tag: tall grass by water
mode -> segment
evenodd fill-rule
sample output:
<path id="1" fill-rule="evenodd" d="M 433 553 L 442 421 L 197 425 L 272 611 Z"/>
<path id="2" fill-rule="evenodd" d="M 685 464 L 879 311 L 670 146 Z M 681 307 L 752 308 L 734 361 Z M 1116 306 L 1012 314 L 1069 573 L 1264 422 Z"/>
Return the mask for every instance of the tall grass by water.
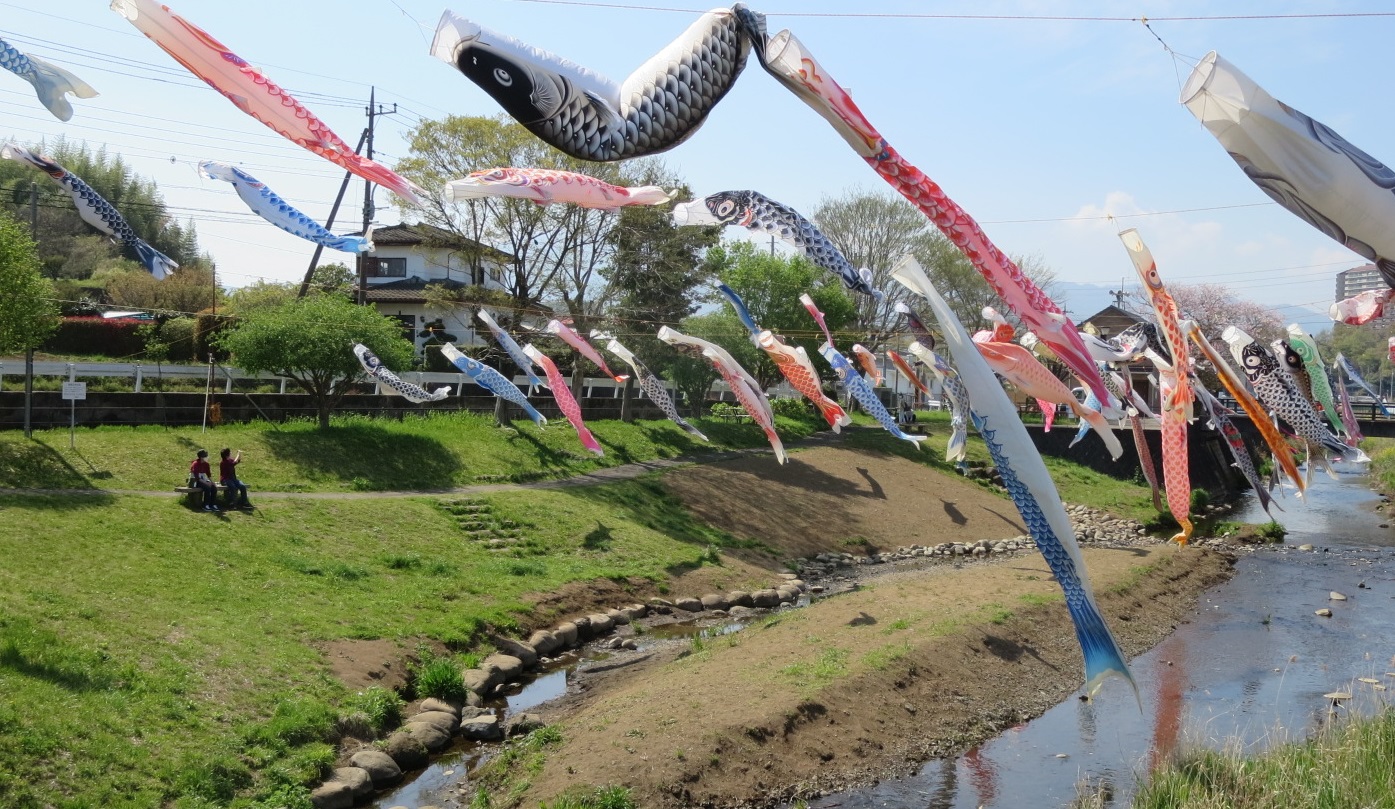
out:
<path id="1" fill-rule="evenodd" d="M 1388 707 L 1374 716 L 1344 718 L 1326 725 L 1307 740 L 1274 748 L 1263 754 L 1247 757 L 1234 744 L 1221 751 L 1193 747 L 1182 751 L 1150 775 L 1134 798 L 1133 809 L 1357 809 L 1395 806 L 1395 709 Z M 1107 805 L 1103 795 L 1097 792 L 1078 799 L 1075 809 L 1090 809 Z"/>

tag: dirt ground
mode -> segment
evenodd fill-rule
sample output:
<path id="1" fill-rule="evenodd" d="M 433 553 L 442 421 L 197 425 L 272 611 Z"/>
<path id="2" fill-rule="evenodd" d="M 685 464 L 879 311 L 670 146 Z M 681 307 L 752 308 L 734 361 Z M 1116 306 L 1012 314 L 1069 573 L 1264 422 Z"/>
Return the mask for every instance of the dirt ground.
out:
<path id="1" fill-rule="evenodd" d="M 913 569 L 878 567 L 852 591 L 758 622 L 740 632 L 694 644 L 672 643 L 631 666 L 617 655 L 603 673 L 577 675 L 567 695 L 537 710 L 563 733 L 517 805 L 535 806 L 579 785 L 625 785 L 643 807 L 761 807 L 911 772 L 926 759 L 956 754 L 1061 702 L 1083 684 L 1080 651 L 1059 590 L 1041 556 L 1028 552 L 981 562 Z M 817 447 L 794 453 L 783 468 L 768 457 L 755 456 L 673 470 L 662 481 L 698 518 L 766 548 L 729 554 L 723 567 L 705 566 L 676 578 L 667 599 L 776 581 L 786 559 L 828 551 L 862 553 L 914 544 L 1005 538 L 1026 533 L 1011 503 L 970 482 L 895 457 L 835 447 Z M 1131 657 L 1153 646 L 1193 613 L 1200 591 L 1229 577 L 1232 559 L 1217 552 L 1157 545 L 1119 549 L 1087 547 L 1084 556 L 1100 603 L 1124 651 Z M 552 620 L 651 596 L 644 583 L 599 582 L 538 596 L 538 613 Z M 1101 691 L 1102 710 L 1138 711 L 1130 687 L 1115 679 Z M 463 784 L 462 804 L 474 789 Z"/>

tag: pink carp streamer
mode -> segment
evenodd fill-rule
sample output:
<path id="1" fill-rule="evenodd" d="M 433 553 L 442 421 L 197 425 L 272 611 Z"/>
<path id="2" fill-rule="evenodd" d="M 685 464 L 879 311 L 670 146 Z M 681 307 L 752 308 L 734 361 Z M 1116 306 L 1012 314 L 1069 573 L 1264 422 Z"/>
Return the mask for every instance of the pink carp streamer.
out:
<path id="1" fill-rule="evenodd" d="M 1158 477 L 1157 467 L 1146 438 L 1139 415 L 1130 412 L 1129 417 L 1131 429 L 1137 453 L 1144 476 L 1150 487 L 1154 509 L 1162 513 L 1163 509 L 1160 493 L 1161 488 Z"/>
<path id="2" fill-rule="evenodd" d="M 623 374 L 617 375 L 609 369 L 601 355 L 579 333 L 554 318 L 547 323 L 546 330 L 550 333 L 558 337 L 589 360 L 604 373 L 618 383 L 624 383 L 630 376 Z"/>
<path id="3" fill-rule="evenodd" d="M 382 165 L 360 155 L 293 97 L 206 32 L 153 0 L 112 0 L 111 8 L 132 24 L 191 73 L 205 82 L 244 112 L 293 142 L 370 182 L 382 185 L 412 205 L 422 205 L 429 195 L 419 187 Z"/>
<path id="4" fill-rule="evenodd" d="M 1383 315 L 1387 306 L 1395 294 L 1395 289 L 1365 290 L 1355 296 L 1334 303 L 1329 310 L 1329 315 L 1333 321 L 1340 322 L 1349 325 L 1363 325 Z"/>
<path id="5" fill-rule="evenodd" d="M 942 189 L 918 169 L 903 159 L 871 124 L 850 97 L 788 30 L 757 42 L 755 52 L 763 67 L 789 90 L 820 114 L 879 175 L 922 211 L 968 259 L 1010 309 L 1106 404 L 1111 399 L 1074 324 L 1062 313 L 1061 309 L 988 238 L 974 219 L 945 194 Z M 1118 414 L 1107 405 L 1109 417 Z"/>
<path id="6" fill-rule="evenodd" d="M 626 206 L 646 206 L 663 205 L 673 200 L 679 193 L 654 186 L 624 187 L 611 184 L 590 176 L 573 172 L 547 169 L 503 167 L 473 172 L 462 179 L 452 181 L 445 186 L 445 198 L 450 201 L 495 197 L 503 197 L 529 200 L 539 204 L 564 203 L 606 211 L 614 211 Z"/>
<path id="7" fill-rule="evenodd" d="M 572 394 L 567 382 L 551 359 L 530 344 L 526 344 L 522 349 L 529 359 L 543 369 L 558 407 L 575 429 L 581 443 L 585 448 L 599 456 L 604 456 L 604 450 L 584 423 L 580 406 Z"/>
<path id="8" fill-rule="evenodd" d="M 755 422 L 762 428 L 780 464 L 784 464 L 787 460 L 782 441 L 775 429 L 772 411 L 767 398 L 756 380 L 745 371 L 725 349 L 711 342 L 683 334 L 664 325 L 657 334 L 659 339 L 692 356 L 702 357 L 711 363 L 728 385 L 735 396 Z"/>
<path id="9" fill-rule="evenodd" d="M 1170 366 L 1162 362 L 1161 358 L 1150 355 L 1159 370 L 1161 383 L 1161 420 L 1164 481 L 1169 510 L 1182 529 L 1172 539 L 1180 544 L 1187 544 L 1195 528 L 1189 519 L 1191 492 L 1187 435 L 1189 414 L 1194 392 L 1185 377 L 1190 371 L 1188 344 L 1181 328 L 1177 305 L 1162 281 L 1152 254 L 1135 229 L 1125 229 L 1119 235 L 1148 295 L 1172 360 Z"/>
<path id="10" fill-rule="evenodd" d="M 1100 412 L 1081 405 L 1065 384 L 1038 361 L 1027 348 L 1013 343 L 983 342 L 974 341 L 974 345 L 992 370 L 1026 394 L 1054 409 L 1054 404 L 1066 404 L 1102 438 L 1113 459 L 1117 460 L 1122 454 L 1122 446 L 1104 417 Z"/>
<path id="11" fill-rule="evenodd" d="M 1184 410 L 1168 407 L 1166 403 L 1170 398 L 1178 397 L 1175 388 L 1181 383 L 1173 370 L 1162 370 L 1159 374 L 1161 394 L 1164 402 L 1161 418 L 1161 437 L 1165 493 L 1169 510 L 1182 529 L 1171 539 L 1180 544 L 1187 544 L 1195 528 L 1189 519 L 1190 503 L 1190 487 L 1187 436 L 1187 422 Z"/>
<path id="12" fill-rule="evenodd" d="M 874 385 L 883 386 L 884 378 L 873 353 L 858 343 L 852 346 L 852 351 L 862 369 L 871 379 Z"/>

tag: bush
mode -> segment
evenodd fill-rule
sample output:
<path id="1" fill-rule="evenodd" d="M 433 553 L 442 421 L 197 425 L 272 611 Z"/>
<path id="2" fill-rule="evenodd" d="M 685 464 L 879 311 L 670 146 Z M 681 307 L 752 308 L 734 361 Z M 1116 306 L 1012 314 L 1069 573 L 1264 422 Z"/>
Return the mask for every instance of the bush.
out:
<path id="1" fill-rule="evenodd" d="M 58 329 L 41 347 L 42 351 L 63 355 L 96 355 L 123 359 L 136 357 L 144 353 L 145 343 L 137 329 L 149 322 L 130 318 L 65 317 Z"/>
<path id="2" fill-rule="evenodd" d="M 410 667 L 415 694 L 418 698 L 433 697 L 448 701 L 463 701 L 468 693 L 463 681 L 460 668 L 457 662 L 449 656 L 439 657 L 428 651 L 423 651 L 420 662 Z"/>
<path id="3" fill-rule="evenodd" d="M 775 398 L 770 400 L 773 413 L 777 416 L 782 416 L 795 419 L 805 419 L 813 416 L 813 409 L 811 403 L 803 397 L 796 398 Z"/>
<path id="4" fill-rule="evenodd" d="M 374 685 L 353 695 L 348 701 L 348 708 L 353 712 L 361 713 L 368 718 L 370 724 L 375 732 L 379 733 L 400 723 L 402 719 L 405 702 L 395 691 Z"/>
<path id="5" fill-rule="evenodd" d="M 192 360 L 197 361 L 195 353 L 195 339 L 196 322 L 194 318 L 175 318 L 165 322 L 159 331 L 159 340 L 168 346 L 168 360 L 172 362 L 187 362 Z"/>

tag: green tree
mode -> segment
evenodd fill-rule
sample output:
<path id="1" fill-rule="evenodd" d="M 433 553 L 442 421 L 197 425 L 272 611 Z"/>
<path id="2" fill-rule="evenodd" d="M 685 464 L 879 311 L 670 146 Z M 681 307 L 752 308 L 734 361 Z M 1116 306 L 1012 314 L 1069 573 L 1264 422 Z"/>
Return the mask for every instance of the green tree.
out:
<path id="1" fill-rule="evenodd" d="M 51 283 L 41 275 L 41 263 L 35 243 L 26 229 L 8 214 L 0 212 L 0 354 L 23 352 L 37 347 L 59 326 L 59 307 L 55 301 Z"/>
<path id="2" fill-rule="evenodd" d="M 1373 325 L 1353 326 L 1335 322 L 1331 330 L 1317 334 L 1315 338 L 1323 358 L 1330 366 L 1338 353 L 1343 354 L 1363 377 L 1374 385 L 1380 380 L 1389 376 L 1395 368 L 1389 360 L 1388 340 L 1392 333 L 1391 326 L 1382 327 Z"/>
<path id="3" fill-rule="evenodd" d="M 312 273 L 311 280 L 312 287 L 322 292 L 343 295 L 347 297 L 354 297 L 357 283 L 357 275 L 355 270 L 342 262 L 335 262 L 318 265 Z"/>
<path id="4" fill-rule="evenodd" d="M 824 313 L 827 324 L 844 354 L 862 334 L 850 330 L 858 324 L 856 306 L 839 282 L 803 258 L 772 255 L 750 242 L 734 242 L 709 250 L 706 261 L 707 269 L 739 295 L 759 326 L 782 336 L 787 344 L 804 347 L 811 359 L 818 356 L 818 347 L 825 341 L 822 332 L 798 298 L 806 292 Z M 721 343 L 765 388 L 775 384 L 782 378 L 774 363 L 750 341 L 748 332 L 722 298 L 722 313 L 729 317 L 723 330 L 713 341 Z M 813 359 L 816 368 L 827 369 L 821 360 Z"/>
<path id="5" fill-rule="evenodd" d="M 239 320 L 236 327 L 218 336 L 218 343 L 241 369 L 250 373 L 269 371 L 292 379 L 315 399 L 321 429 L 328 427 L 330 412 L 352 385 L 363 376 L 362 368 L 352 351 L 353 343 L 363 343 L 390 368 L 406 368 L 413 360 L 413 344 L 402 338 L 400 322 L 336 295 L 313 294 L 303 298 L 254 307 Z"/>
<path id="6" fill-rule="evenodd" d="M 214 305 L 219 293 L 213 271 L 195 266 L 183 268 L 163 280 L 156 279 L 142 268 L 114 272 L 104 276 L 107 301 L 119 307 L 160 311 L 179 314 L 195 314 Z"/>

